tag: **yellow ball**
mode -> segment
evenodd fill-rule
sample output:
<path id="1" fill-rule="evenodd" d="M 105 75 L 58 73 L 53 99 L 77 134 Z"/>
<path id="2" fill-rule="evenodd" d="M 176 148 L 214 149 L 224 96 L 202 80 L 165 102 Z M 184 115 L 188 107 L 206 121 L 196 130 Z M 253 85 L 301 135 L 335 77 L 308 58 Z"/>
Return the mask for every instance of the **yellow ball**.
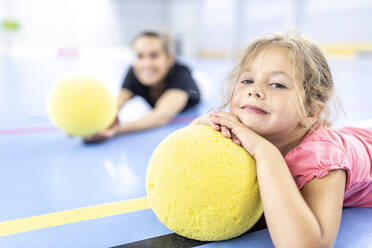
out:
<path id="1" fill-rule="evenodd" d="M 258 188 L 255 163 L 252 157 L 241 147 L 235 144 L 229 139 L 223 137 L 221 133 L 208 126 L 200 125 L 190 125 L 173 133 L 163 140 L 154 151 L 148 166 L 146 178 L 146 188 L 150 205 L 160 221 L 173 231 L 188 238 L 206 241 L 213 241 L 229 239 L 240 235 L 246 232 L 257 222 L 263 211 Z"/>
<path id="2" fill-rule="evenodd" d="M 48 114 L 53 123 L 59 128 L 65 131 L 67 134 L 85 137 L 92 135 L 99 131 L 103 130 L 109 126 L 113 122 L 117 112 L 117 101 L 102 82 L 93 77 L 87 76 L 70 76 L 57 81 L 52 87 L 48 95 L 47 108 Z"/>

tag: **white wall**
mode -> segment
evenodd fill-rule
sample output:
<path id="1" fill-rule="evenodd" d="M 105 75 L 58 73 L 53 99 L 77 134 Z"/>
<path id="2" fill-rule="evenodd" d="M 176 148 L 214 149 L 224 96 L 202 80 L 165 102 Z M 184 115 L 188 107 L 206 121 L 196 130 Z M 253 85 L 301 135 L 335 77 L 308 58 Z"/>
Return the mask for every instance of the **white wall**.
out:
<path id="1" fill-rule="evenodd" d="M 184 56 L 194 56 L 203 51 L 219 51 L 227 55 L 231 55 L 242 48 L 251 40 L 263 34 L 288 30 L 297 27 L 302 33 L 320 41 L 328 42 L 351 41 L 372 41 L 372 34 L 369 30 L 372 22 L 372 1 L 366 0 L 298 0 L 144 0 L 0 0 L 0 21 L 7 17 L 17 19 L 21 25 L 21 29 L 15 33 L 0 31 L 0 43 L 10 42 L 14 45 L 21 45 L 45 47 L 75 47 L 96 46 L 105 47 L 128 46 L 135 35 L 145 29 L 151 29 L 169 31 L 173 34 Z"/>

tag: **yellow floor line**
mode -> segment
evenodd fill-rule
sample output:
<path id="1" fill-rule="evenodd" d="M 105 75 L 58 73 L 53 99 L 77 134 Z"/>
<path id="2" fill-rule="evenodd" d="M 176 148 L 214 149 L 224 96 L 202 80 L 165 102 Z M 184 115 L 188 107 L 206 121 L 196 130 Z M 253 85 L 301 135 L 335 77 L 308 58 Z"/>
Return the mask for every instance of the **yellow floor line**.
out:
<path id="1" fill-rule="evenodd" d="M 8 235 L 50 227 L 83 221 L 105 217 L 141 210 L 150 208 L 146 197 L 135 199 L 93 206 L 47 214 L 11 220 L 0 222 L 0 236 Z"/>

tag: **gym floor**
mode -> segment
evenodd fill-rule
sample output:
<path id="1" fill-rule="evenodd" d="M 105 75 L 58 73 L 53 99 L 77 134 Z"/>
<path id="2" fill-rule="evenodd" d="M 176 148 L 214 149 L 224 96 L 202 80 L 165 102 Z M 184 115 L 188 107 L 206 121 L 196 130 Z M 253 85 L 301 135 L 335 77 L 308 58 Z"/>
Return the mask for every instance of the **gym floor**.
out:
<path id="1" fill-rule="evenodd" d="M 0 247 L 192 247 L 196 246 L 211 247 L 273 247 L 267 230 L 251 232 L 229 241 L 207 243 L 189 240 L 174 234 L 158 220 L 146 202 L 145 178 L 148 161 L 157 144 L 170 133 L 189 124 L 192 119 L 208 111 L 213 105 L 210 99 L 219 94 L 219 88 L 231 65 L 231 61 L 217 60 L 191 60 L 187 62 L 210 77 L 201 86 L 210 97 L 199 106 L 179 116 L 166 126 L 147 131 L 120 136 L 102 143 L 93 145 L 86 145 L 78 138 L 70 138 L 53 126 L 46 114 L 46 96 L 53 81 L 65 73 L 78 70 L 91 71 L 101 76 L 113 91 L 117 91 L 128 64 L 127 60 L 98 61 L 75 58 L 58 58 L 45 60 L 21 59 L 0 57 L 0 147 L 1 151 L 0 160 Z M 372 90 L 372 56 L 358 56 L 351 58 L 329 58 L 339 96 L 348 118 L 341 117 L 334 126 L 348 125 L 372 118 L 372 102 L 370 97 Z M 343 210 L 343 217 L 335 247 L 372 247 L 372 238 L 370 234 L 372 229 L 372 209 L 364 208 L 349 208 Z M 120 116 L 125 120 L 125 113 Z"/>

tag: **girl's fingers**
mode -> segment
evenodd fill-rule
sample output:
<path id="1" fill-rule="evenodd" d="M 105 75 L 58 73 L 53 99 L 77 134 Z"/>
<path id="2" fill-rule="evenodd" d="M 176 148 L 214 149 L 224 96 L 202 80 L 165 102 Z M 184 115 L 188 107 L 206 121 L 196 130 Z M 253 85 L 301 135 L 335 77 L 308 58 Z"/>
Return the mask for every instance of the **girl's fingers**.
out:
<path id="1" fill-rule="evenodd" d="M 114 136 L 115 136 L 116 131 L 113 129 L 108 129 L 110 130 L 106 130 L 104 133 L 100 134 L 106 138 L 110 138 Z"/>
<path id="2" fill-rule="evenodd" d="M 97 143 L 103 141 L 107 139 L 108 138 L 100 137 L 93 137 L 95 138 L 88 139 L 84 138 L 86 139 L 83 139 L 84 143 L 89 144 Z"/>
<path id="3" fill-rule="evenodd" d="M 211 115 L 218 118 L 223 118 L 233 121 L 237 121 L 240 119 L 236 118 L 238 117 L 230 113 L 226 112 L 216 112 Z"/>
<path id="4" fill-rule="evenodd" d="M 195 119 L 189 124 L 194 125 L 200 124 L 200 117 Z"/>
<path id="5" fill-rule="evenodd" d="M 221 129 L 221 127 L 220 126 L 213 123 L 211 123 L 212 128 L 216 130 L 216 131 L 220 131 Z"/>
<path id="6" fill-rule="evenodd" d="M 236 135 L 232 133 L 230 129 L 224 126 L 221 126 L 221 132 L 223 136 L 227 138 L 231 138 L 232 141 L 236 144 L 240 146 L 241 146 L 241 142 L 240 141 L 236 136 Z"/>
<path id="7" fill-rule="evenodd" d="M 232 129 L 232 124 L 231 120 L 228 119 L 215 116 L 214 117 L 213 115 L 212 120 L 214 123 L 220 125 L 218 126 L 223 126 L 229 129 Z"/>
<path id="8" fill-rule="evenodd" d="M 223 117 L 219 117 L 213 116 L 212 119 L 214 122 L 221 126 L 221 131 L 224 136 L 228 138 L 231 138 L 234 143 L 238 145 L 241 145 L 241 142 L 233 132 L 232 130 L 237 130 L 236 128 L 238 127 L 238 123 L 233 119 Z M 228 135 L 227 133 L 228 131 Z"/>
<path id="9" fill-rule="evenodd" d="M 223 136 L 227 138 L 231 138 L 231 133 L 229 129 L 223 126 L 221 126 L 221 131 Z"/>
<path id="10" fill-rule="evenodd" d="M 204 125 L 208 125 L 212 127 L 214 129 L 218 131 L 220 130 L 220 126 L 218 124 L 214 123 L 212 119 L 211 118 L 211 113 L 207 114 L 198 118 L 197 118 L 191 122 L 191 125 L 197 125 L 201 124 Z"/>
<path id="11" fill-rule="evenodd" d="M 214 130 L 219 131 L 226 137 L 231 138 L 232 136 L 231 130 L 233 125 L 237 121 L 235 116 L 230 113 L 219 111 L 214 111 L 216 112 L 211 112 L 198 118 L 197 118 L 191 122 L 192 125 L 199 124 L 207 125 L 211 126 Z"/>
<path id="12" fill-rule="evenodd" d="M 198 118 L 191 122 L 191 124 L 196 125 L 200 124 L 204 125 L 208 125 L 212 127 L 214 129 L 218 131 L 220 131 L 220 126 L 216 123 L 214 123 L 211 117 L 211 113 L 207 114 Z"/>
<path id="13" fill-rule="evenodd" d="M 234 135 L 232 135 L 232 141 L 236 144 L 240 146 L 241 146 L 241 143 L 239 139 Z"/>
<path id="14" fill-rule="evenodd" d="M 209 117 L 208 120 L 208 124 L 214 129 L 218 131 L 222 130 L 221 129 L 220 125 L 219 125 L 214 122 L 213 121 L 211 117 Z"/>

